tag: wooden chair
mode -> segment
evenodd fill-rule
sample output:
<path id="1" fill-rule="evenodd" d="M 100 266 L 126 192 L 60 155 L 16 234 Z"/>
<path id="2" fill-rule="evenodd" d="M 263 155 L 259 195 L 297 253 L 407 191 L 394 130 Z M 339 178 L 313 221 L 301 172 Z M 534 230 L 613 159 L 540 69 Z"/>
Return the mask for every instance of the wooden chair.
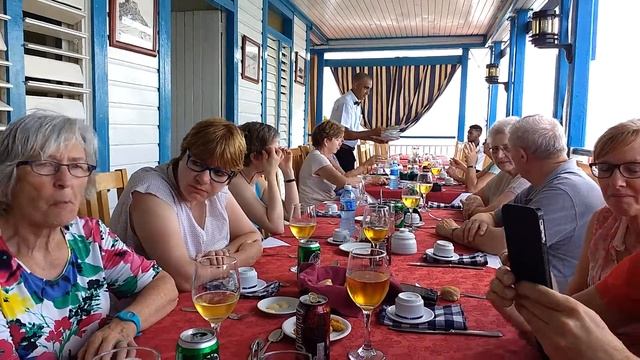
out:
<path id="1" fill-rule="evenodd" d="M 362 164 L 368 160 L 371 156 L 372 152 L 370 144 L 369 144 L 365 142 L 361 142 L 361 143 L 357 145 L 358 164 Z"/>
<path id="2" fill-rule="evenodd" d="M 101 219 L 108 227 L 110 220 L 110 210 L 108 194 L 110 190 L 115 189 L 117 192 L 117 197 L 120 197 L 128 181 L 127 169 L 118 169 L 111 172 L 101 173 L 95 174 L 96 192 L 81 205 L 79 212 L 79 216 L 86 216 Z"/>
<path id="3" fill-rule="evenodd" d="M 301 151 L 303 156 L 303 159 L 305 159 L 311 151 L 311 145 L 306 144 L 308 145 L 301 145 L 298 147 Z"/>
<path id="4" fill-rule="evenodd" d="M 295 177 L 297 183 L 299 183 L 299 174 L 305 158 L 306 156 L 303 151 L 302 146 L 299 147 L 290 149 L 292 153 L 292 165 Z"/>
<path id="5" fill-rule="evenodd" d="M 590 167 L 587 163 L 580 161 L 576 161 L 577 165 L 593 180 L 597 183 L 597 179 L 593 174 Z"/>

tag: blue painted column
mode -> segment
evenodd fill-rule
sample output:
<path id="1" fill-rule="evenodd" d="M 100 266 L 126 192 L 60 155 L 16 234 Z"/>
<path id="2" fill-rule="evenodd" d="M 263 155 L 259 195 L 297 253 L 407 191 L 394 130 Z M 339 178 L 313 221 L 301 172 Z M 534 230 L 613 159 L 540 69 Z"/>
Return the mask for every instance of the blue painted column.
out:
<path id="1" fill-rule="evenodd" d="M 308 25 L 306 28 L 306 34 L 305 57 L 305 87 L 304 110 L 304 121 L 303 140 L 303 144 L 307 144 L 308 140 L 309 107 L 310 100 L 310 96 L 309 92 L 310 88 L 310 67 L 310 54 L 311 42 L 310 38 L 311 30 L 311 26 Z"/>
<path id="2" fill-rule="evenodd" d="M 158 20 L 159 45 L 158 49 L 159 65 L 159 159 L 160 163 L 168 162 L 171 158 L 171 131 L 172 127 L 171 86 L 171 0 L 158 0 L 158 9 L 159 13 Z"/>
<path id="3" fill-rule="evenodd" d="M 493 85 L 488 85 L 489 89 L 488 96 L 488 103 L 487 126 L 487 130 L 491 128 L 495 122 L 497 117 L 497 108 L 498 96 L 500 84 L 491 84 Z M 493 42 L 491 49 L 491 63 L 500 64 L 502 46 L 502 42 L 498 41 Z"/>
<path id="4" fill-rule="evenodd" d="M 8 103 L 14 110 L 8 113 L 8 122 L 26 115 L 26 97 L 25 80 L 24 59 L 23 16 L 22 14 L 23 4 L 22 0 L 4 0 L 4 13 L 12 19 L 5 21 L 6 47 L 6 60 L 12 64 L 8 69 L 8 75 L 7 82 L 11 83 L 13 87 L 6 90 Z"/>
<path id="5" fill-rule="evenodd" d="M 574 60 L 570 67 L 569 74 L 569 93 L 568 97 L 569 105 L 569 109 L 567 122 L 568 130 L 568 147 L 583 147 L 585 144 L 588 101 L 588 91 L 590 63 L 595 40 L 594 35 L 595 26 L 593 21 L 596 19 L 597 9 L 595 0 L 573 0 L 573 21 L 572 42 L 574 49 Z"/>
<path id="6" fill-rule="evenodd" d="M 559 49 L 557 54 L 555 79 L 554 94 L 553 117 L 563 123 L 564 107 L 567 89 L 567 85 L 569 70 L 569 66 L 564 49 Z M 559 43 L 564 44 L 569 43 L 569 28 L 571 0 L 561 0 L 560 8 L 559 31 Z"/>
<path id="7" fill-rule="evenodd" d="M 464 48 L 462 52 L 461 61 L 461 79 L 460 86 L 459 107 L 459 111 L 457 133 L 457 140 L 463 143 L 465 136 L 466 100 L 467 96 L 467 88 L 468 66 L 469 48 Z"/>
<path id="8" fill-rule="evenodd" d="M 226 49 L 225 59 L 226 69 L 225 84 L 226 88 L 225 97 L 225 118 L 229 121 L 233 121 L 236 125 L 238 122 L 238 90 L 239 58 L 238 35 L 238 1 L 235 0 L 232 5 L 226 4 L 234 8 L 226 10 L 226 38 L 225 45 Z"/>
<path id="9" fill-rule="evenodd" d="M 323 93 L 324 71 L 324 67 L 325 63 L 324 56 L 324 52 L 317 52 L 317 81 L 316 85 L 317 89 L 316 94 L 316 106 L 315 123 L 316 125 L 320 124 L 323 120 Z"/>
<path id="10" fill-rule="evenodd" d="M 107 8 L 107 0 L 93 0 L 91 11 L 92 45 L 91 54 L 92 108 L 93 126 L 98 138 L 97 167 L 99 171 L 104 172 L 110 171 L 110 152 L 109 129 L 108 79 L 108 40 L 107 36 L 108 20 L 107 13 L 103 10 Z"/>
<path id="11" fill-rule="evenodd" d="M 524 83 L 524 70 L 527 30 L 527 24 L 529 17 L 529 10 L 519 10 L 516 15 L 511 20 L 510 53 L 509 89 L 507 105 L 507 116 L 522 116 L 522 106 Z"/>

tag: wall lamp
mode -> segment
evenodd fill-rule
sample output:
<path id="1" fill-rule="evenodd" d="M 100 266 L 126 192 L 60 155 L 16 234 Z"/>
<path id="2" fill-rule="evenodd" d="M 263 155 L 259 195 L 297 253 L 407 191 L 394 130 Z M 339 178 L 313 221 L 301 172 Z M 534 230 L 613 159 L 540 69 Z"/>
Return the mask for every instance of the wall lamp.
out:
<path id="1" fill-rule="evenodd" d="M 572 63 L 573 59 L 573 51 L 572 44 L 560 44 L 559 42 L 558 27 L 559 17 L 554 10 L 541 10 L 533 13 L 529 22 L 530 34 L 530 42 L 537 48 L 545 49 L 550 48 L 564 49 L 566 58 L 568 63 Z"/>
<path id="2" fill-rule="evenodd" d="M 490 63 L 486 65 L 486 73 L 485 80 L 489 85 L 502 84 L 504 87 L 505 91 L 507 91 L 507 86 L 508 82 L 499 82 L 499 64 L 495 63 Z"/>

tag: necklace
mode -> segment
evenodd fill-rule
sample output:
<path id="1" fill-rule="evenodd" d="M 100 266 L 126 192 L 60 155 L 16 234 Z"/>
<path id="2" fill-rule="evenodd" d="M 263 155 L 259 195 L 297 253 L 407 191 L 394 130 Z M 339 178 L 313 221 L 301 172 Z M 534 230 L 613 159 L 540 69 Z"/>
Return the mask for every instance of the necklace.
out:
<path id="1" fill-rule="evenodd" d="M 240 174 L 245 181 L 250 185 L 252 184 L 252 181 L 255 175 L 251 177 L 251 180 L 248 179 L 245 175 L 242 169 L 241 171 L 239 171 Z"/>

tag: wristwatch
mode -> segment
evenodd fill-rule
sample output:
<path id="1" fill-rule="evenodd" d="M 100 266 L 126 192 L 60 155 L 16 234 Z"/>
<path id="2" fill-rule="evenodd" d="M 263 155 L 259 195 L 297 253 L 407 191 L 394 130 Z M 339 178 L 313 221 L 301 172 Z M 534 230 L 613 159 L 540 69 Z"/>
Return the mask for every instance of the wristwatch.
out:
<path id="1" fill-rule="evenodd" d="M 141 324 L 140 319 L 137 314 L 132 311 L 128 310 L 122 310 L 115 315 L 115 317 L 122 321 L 126 321 L 134 323 L 134 324 L 136 328 L 136 336 L 139 336 L 141 333 Z"/>
<path id="2" fill-rule="evenodd" d="M 467 165 L 467 168 L 472 169 L 470 168 L 475 168 L 475 165 Z"/>

